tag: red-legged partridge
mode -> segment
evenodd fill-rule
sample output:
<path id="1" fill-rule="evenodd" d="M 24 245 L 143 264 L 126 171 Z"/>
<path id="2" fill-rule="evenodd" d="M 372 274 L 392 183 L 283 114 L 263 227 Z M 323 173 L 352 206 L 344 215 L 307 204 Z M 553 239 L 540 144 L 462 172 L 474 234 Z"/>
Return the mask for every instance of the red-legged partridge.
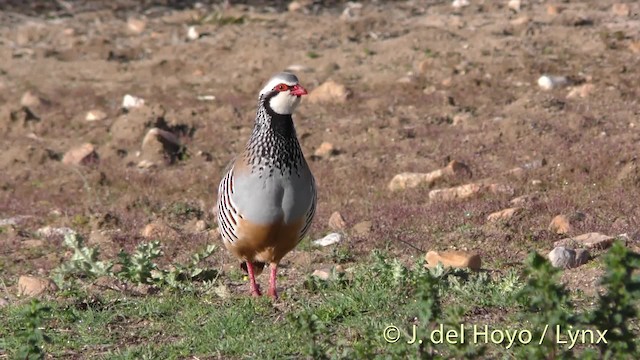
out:
<path id="1" fill-rule="evenodd" d="M 243 152 L 231 163 L 228 171 L 221 181 L 218 191 L 218 222 L 221 235 L 226 248 L 242 261 L 241 267 L 247 271 L 252 295 L 261 296 L 260 290 L 255 281 L 255 276 L 260 274 L 267 263 L 271 266 L 268 295 L 277 299 L 276 283 L 277 267 L 282 258 L 298 244 L 310 227 L 316 209 L 316 190 L 315 181 L 302 152 L 296 134 L 292 118 L 292 114 L 307 91 L 300 85 L 295 75 L 283 72 L 272 77 L 260 92 L 254 128 Z"/>

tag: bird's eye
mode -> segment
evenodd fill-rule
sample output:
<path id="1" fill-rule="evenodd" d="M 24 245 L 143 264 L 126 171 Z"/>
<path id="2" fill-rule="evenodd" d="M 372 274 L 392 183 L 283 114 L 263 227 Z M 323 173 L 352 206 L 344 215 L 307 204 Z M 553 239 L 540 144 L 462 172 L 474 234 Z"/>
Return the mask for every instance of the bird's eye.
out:
<path id="1" fill-rule="evenodd" d="M 289 89 L 289 86 L 283 83 L 280 84 L 276 86 L 276 90 L 281 91 L 279 92 L 285 91 Z"/>

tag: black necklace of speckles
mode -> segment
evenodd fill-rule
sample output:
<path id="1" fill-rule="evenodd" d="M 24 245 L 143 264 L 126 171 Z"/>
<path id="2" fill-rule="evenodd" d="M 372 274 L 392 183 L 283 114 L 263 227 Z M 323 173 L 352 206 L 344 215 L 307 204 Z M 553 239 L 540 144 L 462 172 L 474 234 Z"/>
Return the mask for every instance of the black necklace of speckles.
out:
<path id="1" fill-rule="evenodd" d="M 250 139 L 247 146 L 249 157 L 249 162 L 252 167 L 252 173 L 256 171 L 263 172 L 265 168 L 269 169 L 269 178 L 273 175 L 274 170 L 279 170 L 282 176 L 288 171 L 290 176 L 292 176 L 294 168 L 299 177 L 299 167 L 303 160 L 303 154 L 296 136 L 292 116 L 275 113 L 269 104 L 269 100 L 279 92 L 275 91 L 265 95 L 260 99 L 254 128 Z"/>

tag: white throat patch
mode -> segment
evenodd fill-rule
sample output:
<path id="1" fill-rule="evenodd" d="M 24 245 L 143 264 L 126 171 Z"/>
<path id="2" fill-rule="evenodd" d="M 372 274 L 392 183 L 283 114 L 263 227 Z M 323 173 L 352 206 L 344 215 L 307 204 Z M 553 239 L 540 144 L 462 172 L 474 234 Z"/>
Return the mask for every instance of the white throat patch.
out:
<path id="1" fill-rule="evenodd" d="M 300 97 L 290 95 L 291 91 L 287 90 L 279 93 L 270 99 L 269 105 L 273 111 L 279 114 L 286 115 L 292 114 L 300 102 Z"/>

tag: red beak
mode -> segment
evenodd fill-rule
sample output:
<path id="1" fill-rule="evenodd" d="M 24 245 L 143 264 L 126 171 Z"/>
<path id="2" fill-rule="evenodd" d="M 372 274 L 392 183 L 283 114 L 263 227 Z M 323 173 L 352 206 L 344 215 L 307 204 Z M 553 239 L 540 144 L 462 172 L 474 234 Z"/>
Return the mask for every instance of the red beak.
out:
<path id="1" fill-rule="evenodd" d="M 306 95 L 309 93 L 301 86 L 297 84 L 293 86 L 291 90 L 291 95 L 299 96 Z"/>

